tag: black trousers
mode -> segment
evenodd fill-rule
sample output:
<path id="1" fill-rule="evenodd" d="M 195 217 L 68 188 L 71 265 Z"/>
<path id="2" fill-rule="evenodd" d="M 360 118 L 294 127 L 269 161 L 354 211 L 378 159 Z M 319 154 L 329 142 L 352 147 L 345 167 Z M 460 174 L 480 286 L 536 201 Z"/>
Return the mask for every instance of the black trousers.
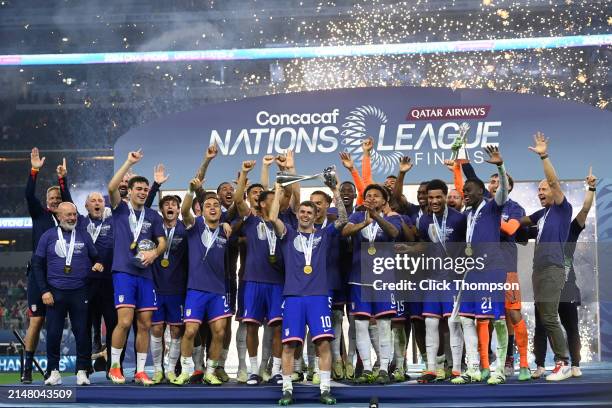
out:
<path id="1" fill-rule="evenodd" d="M 559 317 L 562 325 L 566 331 L 567 339 L 571 361 L 571 365 L 578 367 L 580 363 L 580 354 L 581 346 L 579 329 L 578 324 L 578 304 L 574 302 L 560 302 L 558 309 Z M 541 320 L 536 306 L 535 314 L 536 320 L 534 339 L 534 353 L 537 366 L 544 366 L 547 349 L 547 345 L 548 337 L 544 326 Z"/>
<path id="2" fill-rule="evenodd" d="M 100 333 L 101 317 L 103 317 L 106 328 L 106 334 L 107 372 L 110 368 L 111 354 L 112 334 L 114 329 L 117 324 L 117 314 L 114 303 L 114 292 L 112 279 L 90 279 L 88 283 L 88 295 L 89 305 L 88 324 L 89 342 L 92 343 L 91 333 L 93 328 L 94 337 L 97 329 Z"/>
<path id="3" fill-rule="evenodd" d="M 65 290 L 54 288 L 50 288 L 54 299 L 54 305 L 47 307 L 46 323 L 47 337 L 47 347 L 48 371 L 59 370 L 59 365 L 62 335 L 66 317 L 69 316 L 73 334 L 75 338 L 77 355 L 76 366 L 76 370 L 88 370 L 91 364 L 91 339 L 89 333 L 88 314 L 87 285 L 77 289 Z"/>

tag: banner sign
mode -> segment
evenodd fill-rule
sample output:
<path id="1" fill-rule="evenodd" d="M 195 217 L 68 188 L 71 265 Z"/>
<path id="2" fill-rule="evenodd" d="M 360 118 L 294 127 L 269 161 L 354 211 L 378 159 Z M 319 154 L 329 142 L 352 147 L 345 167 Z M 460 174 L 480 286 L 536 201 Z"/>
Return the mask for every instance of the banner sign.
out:
<path id="1" fill-rule="evenodd" d="M 339 152 L 349 151 L 359 166 L 361 157 L 361 142 L 370 135 L 374 138 L 372 165 L 374 179 L 381 182 L 387 175 L 396 173 L 398 160 L 404 155 L 411 156 L 415 166 L 406 179 L 407 184 L 435 178 L 451 179 L 442 162 L 451 158 L 451 147 L 462 122 L 468 123 L 467 144 L 473 163 L 480 164 L 485 159 L 484 146 L 491 144 L 500 146 L 509 171 L 516 180 L 535 180 L 543 177 L 542 165 L 536 156 L 527 149 L 533 142 L 533 134 L 539 130 L 550 138 L 550 155 L 561 179 L 584 179 L 591 164 L 594 172 L 601 175 L 610 174 L 609 146 L 612 141 L 610 130 L 612 114 L 589 105 L 524 94 L 483 90 L 454 90 L 443 88 L 390 87 L 345 89 L 265 96 L 197 107 L 192 110 L 163 117 L 127 132 L 115 143 L 115 169 L 121 165 L 131 150 L 143 149 L 144 157 L 134 170 L 150 178 L 154 165 L 164 163 L 171 176 L 164 188 L 169 189 L 184 189 L 197 170 L 207 146 L 216 142 L 220 153 L 210 166 L 206 182 L 206 188 L 215 188 L 220 182 L 235 179 L 242 161 L 260 159 L 267 154 L 277 155 L 290 148 L 295 151 L 298 174 L 317 174 L 332 163 L 340 167 Z M 349 179 L 348 171 L 339 170 L 340 178 Z M 260 163 L 250 178 L 258 179 Z"/>

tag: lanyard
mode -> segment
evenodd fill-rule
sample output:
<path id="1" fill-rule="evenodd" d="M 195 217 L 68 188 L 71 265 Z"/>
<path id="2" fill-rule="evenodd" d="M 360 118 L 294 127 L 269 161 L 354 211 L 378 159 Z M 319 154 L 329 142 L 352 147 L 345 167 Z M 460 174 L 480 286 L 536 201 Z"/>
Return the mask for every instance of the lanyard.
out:
<path id="1" fill-rule="evenodd" d="M 305 238 L 300 232 L 299 235 L 305 259 L 305 263 L 306 267 L 311 265 L 312 255 L 314 242 L 314 238 L 315 232 L 311 233 L 308 239 Z"/>
<path id="2" fill-rule="evenodd" d="M 264 220 L 262 218 L 261 223 L 263 224 L 266 234 L 267 241 L 269 246 L 269 255 L 274 257 L 275 253 L 277 238 L 275 232 L 270 228 L 268 226 Z"/>
<path id="3" fill-rule="evenodd" d="M 96 227 L 94 221 L 93 223 L 91 218 L 89 218 L 89 223 L 87 227 L 87 231 L 91 237 L 95 245 L 95 243 L 101 231 L 101 229 L 105 219 L 104 215 L 103 215 L 101 223 Z"/>
<path id="4" fill-rule="evenodd" d="M 57 229 L 58 239 L 60 250 L 65 258 L 65 265 L 69 267 L 71 264 L 75 246 L 76 229 L 72 229 L 70 241 L 67 251 L 66 242 L 63 235 L 62 229 L 59 226 Z"/>
<path id="5" fill-rule="evenodd" d="M 446 227 L 448 211 L 448 207 L 445 207 L 444 213 L 442 219 L 442 227 L 441 231 L 438 225 L 436 214 L 432 212 L 433 221 L 434 227 L 435 232 L 438 237 L 439 241 L 446 250 L 445 244 L 446 244 L 447 235 L 446 237 Z"/>
<path id="6" fill-rule="evenodd" d="M 485 200 L 483 199 L 478 207 L 473 214 L 471 210 L 468 214 L 467 221 L 466 240 L 467 244 L 472 242 L 472 238 L 474 231 L 480 212 L 485 205 Z"/>
<path id="7" fill-rule="evenodd" d="M 206 259 L 206 257 L 210 249 L 214 244 L 219 234 L 219 227 L 216 228 L 214 232 L 211 232 L 210 228 L 205 223 L 205 228 L 206 228 L 202 236 L 202 241 L 204 245 L 206 248 L 205 254 L 203 259 Z"/>
<path id="8" fill-rule="evenodd" d="M 544 216 L 538 220 L 537 227 L 538 225 L 538 232 L 536 240 L 536 244 L 537 243 L 540 241 L 541 235 L 545 226 L 546 219 L 550 211 L 550 208 L 548 208 Z"/>
<path id="9" fill-rule="evenodd" d="M 372 244 L 375 242 L 378 232 L 380 229 L 380 227 L 377 222 L 373 221 L 375 222 L 370 223 L 366 228 L 366 236 L 370 244 Z"/>
<path id="10" fill-rule="evenodd" d="M 176 226 L 174 226 L 168 231 L 164 226 L 164 231 L 166 238 L 167 242 L 167 246 L 165 250 L 162 258 L 168 260 L 172 242 L 174 235 Z"/>
<path id="11" fill-rule="evenodd" d="M 137 242 L 144 222 L 145 208 L 142 209 L 138 220 L 136 220 L 136 215 L 131 202 L 128 202 L 129 211 L 130 211 L 129 219 L 129 223 L 130 229 L 133 235 L 133 243 Z"/>

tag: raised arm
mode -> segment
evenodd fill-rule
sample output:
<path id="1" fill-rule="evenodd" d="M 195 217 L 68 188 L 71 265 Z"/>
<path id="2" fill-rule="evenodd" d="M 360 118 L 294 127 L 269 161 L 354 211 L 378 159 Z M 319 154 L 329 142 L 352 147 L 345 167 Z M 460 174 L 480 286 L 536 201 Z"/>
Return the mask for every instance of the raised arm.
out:
<path id="1" fill-rule="evenodd" d="M 453 183 L 456 191 L 463 197 L 463 188 L 464 182 L 461 170 L 461 164 L 454 160 L 444 160 L 444 164 L 453 174 Z"/>
<path id="2" fill-rule="evenodd" d="M 244 200 L 244 195 L 246 188 L 246 184 L 248 173 L 255 167 L 256 161 L 244 161 L 242 164 L 241 170 L 239 175 L 237 187 L 234 198 L 234 204 L 237 210 L 240 217 L 245 217 L 250 213 L 250 209 Z"/>
<path id="3" fill-rule="evenodd" d="M 580 211 L 575 218 L 579 225 L 582 227 L 585 225 L 587 216 L 593 203 L 595 194 L 596 188 L 597 177 L 592 174 L 592 166 L 589 169 L 589 174 L 586 179 L 588 189 L 585 194 L 583 205 Z"/>
<path id="4" fill-rule="evenodd" d="M 363 181 L 357 170 L 354 166 L 354 162 L 349 152 L 340 152 L 339 155 L 343 166 L 350 172 L 357 191 L 357 205 L 363 204 L 363 191 L 365 190 L 365 186 Z"/>
<path id="5" fill-rule="evenodd" d="M 67 175 L 67 167 L 66 160 L 64 157 L 62 163 L 56 167 L 56 172 L 60 189 L 60 193 L 62 202 L 69 202 L 73 203 L 73 199 L 72 199 L 68 184 Z"/>
<path id="6" fill-rule="evenodd" d="M 407 205 L 407 201 L 403 195 L 403 188 L 405 176 L 411 169 L 413 165 L 410 157 L 405 156 L 400 159 L 399 166 L 398 176 L 392 193 L 394 199 L 403 205 Z"/>
<path id="7" fill-rule="evenodd" d="M 162 184 L 166 182 L 169 176 L 165 172 L 165 166 L 160 163 L 154 167 L 154 181 L 152 185 L 144 205 L 148 208 L 151 207 L 160 188 Z"/>
<path id="8" fill-rule="evenodd" d="M 558 205 L 562 203 L 564 199 L 564 194 L 561 188 L 560 183 L 554 168 L 547 152 L 548 138 L 545 137 L 543 133 L 538 132 L 534 135 L 535 147 L 530 146 L 529 149 L 539 155 L 540 159 L 542 160 L 545 177 L 552 192 L 554 203 Z"/>
<path id="9" fill-rule="evenodd" d="M 371 152 L 373 148 L 373 137 L 368 137 L 362 144 L 363 155 L 362 162 L 362 178 L 364 182 L 365 186 L 367 186 L 374 183 L 372 176 L 371 165 Z"/>
<path id="10" fill-rule="evenodd" d="M 339 192 L 338 187 L 340 183 L 337 176 L 335 178 L 335 184 L 330 184 L 326 182 L 326 184 L 332 192 L 334 203 L 337 209 L 338 214 L 338 218 L 334 222 L 335 228 L 341 231 L 348 221 L 348 217 L 347 212 L 342 200 Z"/>
<path id="11" fill-rule="evenodd" d="M 498 147 L 496 146 L 487 146 L 484 151 L 489 155 L 489 159 L 485 162 L 496 165 L 498 173 L 499 179 L 499 186 L 497 190 L 494 198 L 498 206 L 503 206 L 508 199 L 509 189 L 509 184 L 502 157 Z"/>
<path id="12" fill-rule="evenodd" d="M 368 212 L 370 213 L 370 217 L 375 221 L 376 221 L 383 231 L 392 238 L 396 238 L 399 234 L 399 230 L 395 226 L 384 219 L 379 213 L 368 208 Z"/>
<path id="13" fill-rule="evenodd" d="M 281 194 L 282 188 L 278 182 L 275 185 L 274 199 L 271 206 L 270 210 L 269 215 L 270 220 L 273 224 L 276 235 L 280 237 L 283 237 L 286 231 L 286 227 L 284 223 L 278 218 L 280 205 Z"/>
<path id="14" fill-rule="evenodd" d="M 112 208 L 116 208 L 121 201 L 121 197 L 118 188 L 125 174 L 130 170 L 133 165 L 137 163 L 143 158 L 143 154 L 140 148 L 138 151 L 133 151 L 129 153 L 127 159 L 118 170 L 113 177 L 109 183 L 108 187 L 108 191 Z"/>
<path id="15" fill-rule="evenodd" d="M 39 152 L 38 148 L 34 147 L 31 152 L 31 168 L 26 187 L 25 195 L 28 207 L 29 213 L 31 217 L 36 217 L 44 212 L 44 208 L 42 204 L 35 194 L 37 177 L 40 170 L 44 164 L 46 158 L 44 157 L 40 158 Z"/>
<path id="16" fill-rule="evenodd" d="M 181 213 L 183 220 L 184 225 L 188 228 L 190 228 L 195 224 L 195 220 L 192 214 L 191 209 L 193 201 L 195 195 L 195 191 L 201 188 L 202 182 L 199 178 L 196 177 L 191 180 L 189 184 L 187 193 L 185 195 L 181 205 Z"/>
<path id="17" fill-rule="evenodd" d="M 210 163 L 216 156 L 218 152 L 216 145 L 217 144 L 213 144 L 208 147 L 203 160 L 195 176 L 202 182 L 205 178 L 208 167 Z"/>
<path id="18" fill-rule="evenodd" d="M 269 186 L 269 170 L 270 166 L 274 163 L 275 159 L 276 158 L 272 155 L 264 155 L 262 163 L 262 167 L 260 177 L 260 183 L 263 186 L 264 190 L 268 190 Z"/>
<path id="19" fill-rule="evenodd" d="M 301 200 L 301 190 L 300 183 L 294 183 L 290 185 L 291 195 L 292 196 L 290 204 L 295 214 L 297 214 Z M 286 165 L 286 171 L 291 174 L 296 174 L 295 160 L 295 156 L 293 150 L 288 150 L 286 154 L 285 167 Z"/>

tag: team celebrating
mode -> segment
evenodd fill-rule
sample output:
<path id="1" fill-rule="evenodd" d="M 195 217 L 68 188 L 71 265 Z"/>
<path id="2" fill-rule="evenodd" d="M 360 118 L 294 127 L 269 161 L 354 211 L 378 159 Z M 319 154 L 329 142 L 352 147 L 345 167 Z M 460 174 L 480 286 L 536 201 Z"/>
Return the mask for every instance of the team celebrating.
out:
<path id="1" fill-rule="evenodd" d="M 409 380 L 406 357 L 410 333 L 426 367 L 416 380 L 421 384 L 438 382 L 503 384 L 514 373 L 514 345 L 520 355 L 518 381 L 543 377 L 547 340 L 551 343 L 556 366 L 545 380 L 558 381 L 581 375 L 577 307 L 581 301 L 572 260 L 576 243 L 594 199 L 596 179 L 589 171 L 583 207 L 574 218 L 548 153 L 548 139 L 538 132 L 530 149 L 541 159 L 545 177 L 538 185 L 538 198 L 543 208 L 528 216 L 521 205 L 510 198 L 515 181 L 507 173 L 499 147 L 486 147 L 487 163 L 496 169 L 485 185 L 467 160 L 445 161 L 454 178 L 454 190 L 438 179 L 420 182 L 415 205 L 403 195 L 404 180 L 413 166 L 408 156 L 399 160 L 399 172 L 378 184 L 372 179 L 370 157 L 374 146 L 371 137 L 362 142 L 361 174 L 349 153 L 343 151 L 339 158 L 354 180 L 340 183 L 335 173 L 324 181 L 328 191 L 316 190 L 303 202 L 299 182 L 269 184 L 269 169 L 275 164 L 284 175 L 297 175 L 294 152 L 262 157 L 260 182 L 248 181 L 257 161 L 243 161 L 236 181 L 226 181 L 210 192 L 204 186 L 209 166 L 219 152 L 211 144 L 184 197 L 160 194 L 157 211 L 150 208 L 167 177 L 163 164 L 154 168 L 154 184 L 131 170 L 144 157 L 141 150 L 131 152 L 108 184 L 108 195 L 91 191 L 85 201 L 86 214 L 79 214 L 70 193 L 66 160 L 57 167 L 58 185 L 48 188 L 44 207 L 35 195 L 36 179 L 46 159 L 34 147 L 25 198 L 33 221 L 33 253 L 29 269 L 27 292 L 30 322 L 25 340 L 24 384 L 32 382 L 32 365 L 41 329 L 46 321 L 48 369 L 45 385 L 62 384 L 59 368 L 62 332 L 68 315 L 76 343 L 77 385 L 90 385 L 92 347 L 99 352 L 102 317 L 106 328 L 106 377 L 116 385 L 127 382 L 122 368 L 129 332 L 133 329 L 136 366 L 133 381 L 141 385 L 203 383 L 214 386 L 230 381 L 225 366 L 233 335 L 239 364 L 236 381 L 253 387 L 265 382 L 281 386 L 281 406 L 293 403 L 293 383 L 307 380 L 320 386 L 322 404 L 336 404 L 331 391 L 331 380 L 384 384 Z M 448 257 L 485 257 L 483 270 L 460 273 L 446 267 L 419 271 L 422 277 L 437 282 L 458 278 L 470 283 L 518 283 L 518 246 L 533 238 L 535 242 L 532 277 L 536 318 L 534 342 L 537 368 L 530 372 L 528 361 L 528 331 L 521 307 L 521 290 L 472 293 L 457 291 L 430 291 L 400 295 L 389 292 L 373 293 L 371 281 L 361 267 L 387 243 L 398 253 Z M 152 378 L 144 369 L 150 351 L 154 368 Z M 497 352 L 490 351 L 494 331 Z M 239 323 L 232 334 L 232 317 Z"/>

